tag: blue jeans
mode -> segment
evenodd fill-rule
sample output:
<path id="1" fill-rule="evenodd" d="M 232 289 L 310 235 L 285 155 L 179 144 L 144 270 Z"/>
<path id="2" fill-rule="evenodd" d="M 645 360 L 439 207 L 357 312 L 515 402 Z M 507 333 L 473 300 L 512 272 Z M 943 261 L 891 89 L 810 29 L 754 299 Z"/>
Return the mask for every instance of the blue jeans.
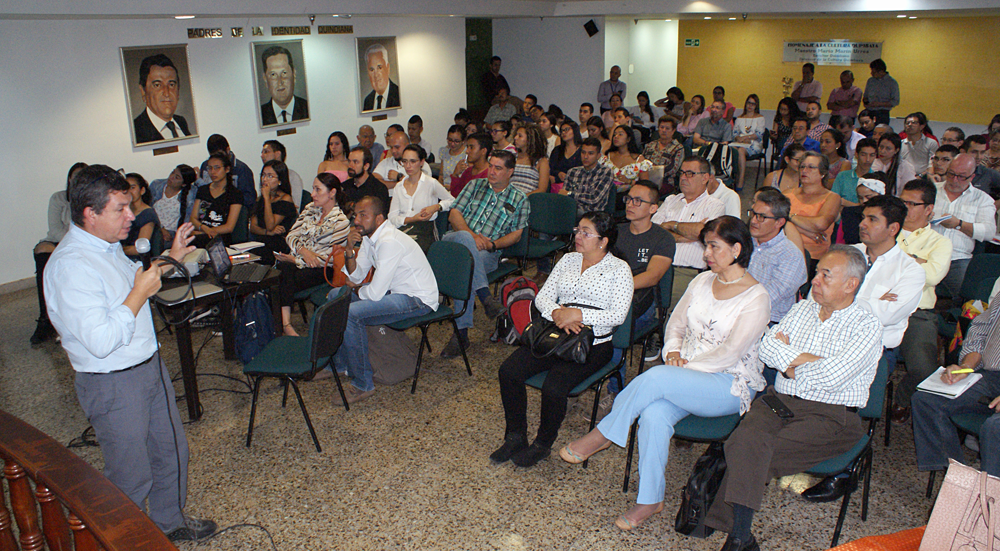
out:
<path id="1" fill-rule="evenodd" d="M 417 298 L 401 294 L 387 294 L 377 301 L 364 300 L 352 292 L 347 323 L 342 344 L 334 356 L 334 367 L 341 372 L 346 371 L 353 385 L 361 391 L 374 390 L 373 370 L 368 357 L 369 348 L 367 334 L 367 326 L 382 325 L 431 312 L 431 309 Z M 340 289 L 333 289 L 330 296 L 336 296 Z"/>
<path id="2" fill-rule="evenodd" d="M 596 426 L 600 433 L 620 447 L 626 446 L 632 422 L 639 416 L 638 444 L 639 454 L 638 464 L 639 484 L 637 504 L 655 504 L 664 501 L 665 483 L 665 470 L 668 460 L 670 440 L 674 433 L 674 424 L 691 414 L 706 417 L 718 417 L 740 412 L 740 399 L 729 392 L 735 377 L 724 373 L 705 373 L 674 366 L 661 365 L 652 368 L 635 378 L 615 399 L 613 410 Z"/>
<path id="3" fill-rule="evenodd" d="M 981 397 L 992 399 L 1000 395 L 1000 372 L 985 371 L 982 379 L 957 398 L 951 399 L 925 392 L 915 392 L 911 399 L 913 426 L 918 467 L 922 471 L 945 470 L 948 466 L 948 458 L 964 463 L 964 455 L 962 451 L 957 428 L 950 420 L 950 416 L 961 413 L 973 413 L 990 414 L 991 410 L 985 405 L 978 402 Z M 994 476 L 1000 476 L 1000 414 L 993 413 L 984 424 L 980 431 L 979 438 L 981 469 Z"/>
<path id="4" fill-rule="evenodd" d="M 945 295 L 953 298 L 959 296 L 964 278 L 971 259 L 957 259 L 951 261 L 950 267 L 948 273 L 937 286 L 937 289 L 945 291 Z"/>
<path id="5" fill-rule="evenodd" d="M 443 236 L 442 241 L 454 242 L 465 246 L 472 254 L 474 262 L 474 269 L 471 289 L 473 294 L 480 289 L 488 288 L 487 274 L 497 268 L 501 255 L 500 251 L 491 252 L 478 250 L 474 239 L 471 233 L 464 231 L 452 231 Z M 457 319 L 457 325 L 459 329 L 467 329 L 473 327 L 473 317 L 474 297 L 470 296 L 471 303 L 462 316 Z M 462 309 L 464 302 L 456 299 L 454 308 L 456 312 Z"/>

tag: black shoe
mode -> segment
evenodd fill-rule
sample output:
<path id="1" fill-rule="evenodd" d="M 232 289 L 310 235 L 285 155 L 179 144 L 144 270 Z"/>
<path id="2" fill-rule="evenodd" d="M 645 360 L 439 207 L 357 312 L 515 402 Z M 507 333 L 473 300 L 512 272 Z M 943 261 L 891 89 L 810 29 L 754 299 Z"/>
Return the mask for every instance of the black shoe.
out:
<path id="1" fill-rule="evenodd" d="M 526 468 L 533 466 L 550 455 L 551 451 L 550 447 L 544 447 L 534 442 L 532 445 L 524 448 L 511 456 L 511 462 L 517 466 Z"/>
<path id="2" fill-rule="evenodd" d="M 36 329 L 30 339 L 30 344 L 34 346 L 40 345 L 52 337 L 56 335 L 56 331 L 49 321 L 48 319 L 40 318 L 37 322 Z"/>
<path id="3" fill-rule="evenodd" d="M 203 539 L 210 536 L 215 533 L 218 527 L 214 521 L 190 518 L 185 518 L 184 525 L 167 533 L 168 540 L 172 542 L 183 541 L 195 541 Z"/>
<path id="4" fill-rule="evenodd" d="M 486 300 L 480 300 L 485 309 L 485 313 L 488 318 L 492 320 L 498 318 L 506 312 L 506 308 L 495 298 L 491 295 L 488 295 Z"/>
<path id="5" fill-rule="evenodd" d="M 462 338 L 464 347 L 467 351 L 470 343 L 467 337 L 463 338 L 459 335 L 453 334 L 451 339 L 441 352 L 440 357 L 448 359 L 462 356 L 462 351 L 459 345 L 459 338 Z"/>
<path id="6" fill-rule="evenodd" d="M 743 541 L 730 535 L 726 540 L 721 550 L 722 551 L 759 551 L 759 546 L 752 533 L 747 541 Z"/>
<path id="7" fill-rule="evenodd" d="M 495 464 L 501 464 L 511 459 L 512 456 L 528 447 L 525 435 L 516 435 L 512 434 L 506 436 L 504 444 L 490 455 L 491 462 Z"/>
<path id="8" fill-rule="evenodd" d="M 820 503 L 836 501 L 850 491 L 857 489 L 857 481 L 852 481 L 852 476 L 841 477 L 829 476 L 805 491 L 801 494 L 804 499 L 813 502 Z"/>

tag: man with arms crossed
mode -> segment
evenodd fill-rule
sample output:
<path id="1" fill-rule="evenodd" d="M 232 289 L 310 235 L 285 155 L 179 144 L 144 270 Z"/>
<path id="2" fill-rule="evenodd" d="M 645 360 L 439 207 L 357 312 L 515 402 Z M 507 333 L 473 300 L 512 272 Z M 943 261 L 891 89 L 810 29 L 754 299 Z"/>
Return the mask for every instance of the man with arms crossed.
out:
<path id="1" fill-rule="evenodd" d="M 416 241 L 396 228 L 386 220 L 386 207 L 378 197 L 365 196 L 356 203 L 352 230 L 347 239 L 347 244 L 361 243 L 358 253 L 348 246 L 344 252 L 345 264 L 342 270 L 348 277 L 350 284 L 356 291 L 352 296 L 343 343 L 333 358 L 337 370 L 347 372 L 352 382 L 343 391 L 349 405 L 374 395 L 373 370 L 369 360 L 369 346 L 366 326 L 382 325 L 434 311 L 438 305 L 438 289 L 435 276 L 425 255 Z M 376 269 L 369 284 L 361 284 L 372 268 Z M 334 396 L 334 404 L 344 405 L 339 393 Z M 340 291 L 336 288 L 329 296 L 334 297 Z"/>
<path id="2" fill-rule="evenodd" d="M 183 511 L 187 492 L 188 447 L 171 380 L 159 353 L 149 300 L 160 289 L 162 270 L 158 264 L 146 269 L 126 257 L 119 242 L 127 236 L 134 217 L 130 208 L 129 185 L 121 175 L 105 165 L 92 165 L 78 173 L 69 192 L 72 222 L 69 232 L 54 251 L 44 271 L 44 285 L 49 318 L 62 339 L 62 344 L 76 373 L 75 387 L 82 409 L 93 426 L 102 451 L 105 476 L 141 508 L 148 499 L 148 515 L 171 541 L 203 539 L 216 531 L 215 522 L 184 517 Z M 192 225 L 186 222 L 177 229 L 170 256 L 180 262 L 190 250 Z"/>

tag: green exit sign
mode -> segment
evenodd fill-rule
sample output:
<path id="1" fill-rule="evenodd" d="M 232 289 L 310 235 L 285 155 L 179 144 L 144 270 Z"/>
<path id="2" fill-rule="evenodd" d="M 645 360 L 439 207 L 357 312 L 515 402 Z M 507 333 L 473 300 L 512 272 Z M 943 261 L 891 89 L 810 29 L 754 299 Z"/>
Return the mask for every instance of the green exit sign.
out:
<path id="1" fill-rule="evenodd" d="M 687 47 L 699 47 L 700 45 L 700 39 L 691 39 L 689 38 L 684 40 L 684 46 Z"/>

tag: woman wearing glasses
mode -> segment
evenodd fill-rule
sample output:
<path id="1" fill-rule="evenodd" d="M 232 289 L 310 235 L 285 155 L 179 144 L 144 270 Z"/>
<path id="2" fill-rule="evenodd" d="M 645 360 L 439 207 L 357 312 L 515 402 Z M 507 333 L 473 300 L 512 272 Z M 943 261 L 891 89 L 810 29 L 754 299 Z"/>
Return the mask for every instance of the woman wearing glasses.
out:
<path id="1" fill-rule="evenodd" d="M 814 271 L 819 259 L 829 248 L 834 223 L 840 213 L 841 205 L 840 197 L 826 188 L 823 183 L 829 167 L 827 158 L 818 152 L 806 151 L 800 164 L 800 187 L 784 192 L 792 204 L 789 222 L 795 225 L 801 234 L 804 246 L 811 256 L 810 274 Z"/>
<path id="2" fill-rule="evenodd" d="M 494 144 L 494 149 L 499 150 L 505 150 L 517 155 L 517 150 L 513 143 L 509 141 L 512 128 L 511 122 L 504 120 L 494 122 L 491 126 L 490 134 Z"/>
<path id="3" fill-rule="evenodd" d="M 592 211 L 583 215 L 574 231 L 575 252 L 565 254 L 555 266 L 534 302 L 543 318 L 554 322 L 562 331 L 577 333 L 586 326 L 592 327 L 595 339 L 584 364 L 550 358 L 536 358 L 528 347 L 517 348 L 499 368 L 500 391 L 505 414 L 506 426 L 504 444 L 490 455 L 490 460 L 496 464 L 512 461 L 517 466 L 530 467 L 548 456 L 566 413 L 568 393 L 577 385 L 611 360 L 613 350 L 611 336 L 616 327 L 625 321 L 631 304 L 633 292 L 633 278 L 628 264 L 609 252 L 617 238 L 617 229 L 613 219 L 605 212 Z M 548 371 L 541 393 L 541 417 L 535 441 L 529 445 L 527 435 L 527 413 L 525 380 L 543 371 Z"/>
<path id="4" fill-rule="evenodd" d="M 285 238 L 287 231 L 296 223 L 297 211 L 291 197 L 291 188 L 288 168 L 282 161 L 272 160 L 265 163 L 260 174 L 261 192 L 254 207 L 249 226 L 250 233 L 266 245 L 258 250 L 263 263 L 272 265 L 275 261 L 275 253 L 289 253 L 290 249 Z"/>
<path id="5" fill-rule="evenodd" d="M 698 239 L 705 246 L 704 259 L 710 270 L 700 274 L 693 279 L 666 323 L 662 356 L 664 364 L 650 369 L 633 379 L 615 399 L 613 409 L 592 432 L 562 448 L 559 456 L 568 463 L 578 464 L 613 444 L 626 446 L 633 421 L 639 418 L 639 489 L 636 506 L 617 518 L 615 525 L 625 531 L 633 530 L 652 515 L 662 511 L 670 440 L 676 423 L 689 415 L 716 417 L 745 412 L 756 392 L 765 386 L 757 356 L 757 345 L 770 319 L 770 300 L 766 289 L 746 272 L 754 248 L 747 225 L 733 216 L 723 216 L 707 222 Z"/>
<path id="6" fill-rule="evenodd" d="M 396 186 L 389 209 L 388 219 L 394 226 L 415 239 L 426 254 L 430 246 L 436 239 L 434 222 L 442 211 L 449 210 L 455 198 L 437 181 L 422 171 L 426 158 L 426 153 L 421 146 L 412 144 L 404 149 L 401 160 L 406 176 L 404 180 Z"/>

